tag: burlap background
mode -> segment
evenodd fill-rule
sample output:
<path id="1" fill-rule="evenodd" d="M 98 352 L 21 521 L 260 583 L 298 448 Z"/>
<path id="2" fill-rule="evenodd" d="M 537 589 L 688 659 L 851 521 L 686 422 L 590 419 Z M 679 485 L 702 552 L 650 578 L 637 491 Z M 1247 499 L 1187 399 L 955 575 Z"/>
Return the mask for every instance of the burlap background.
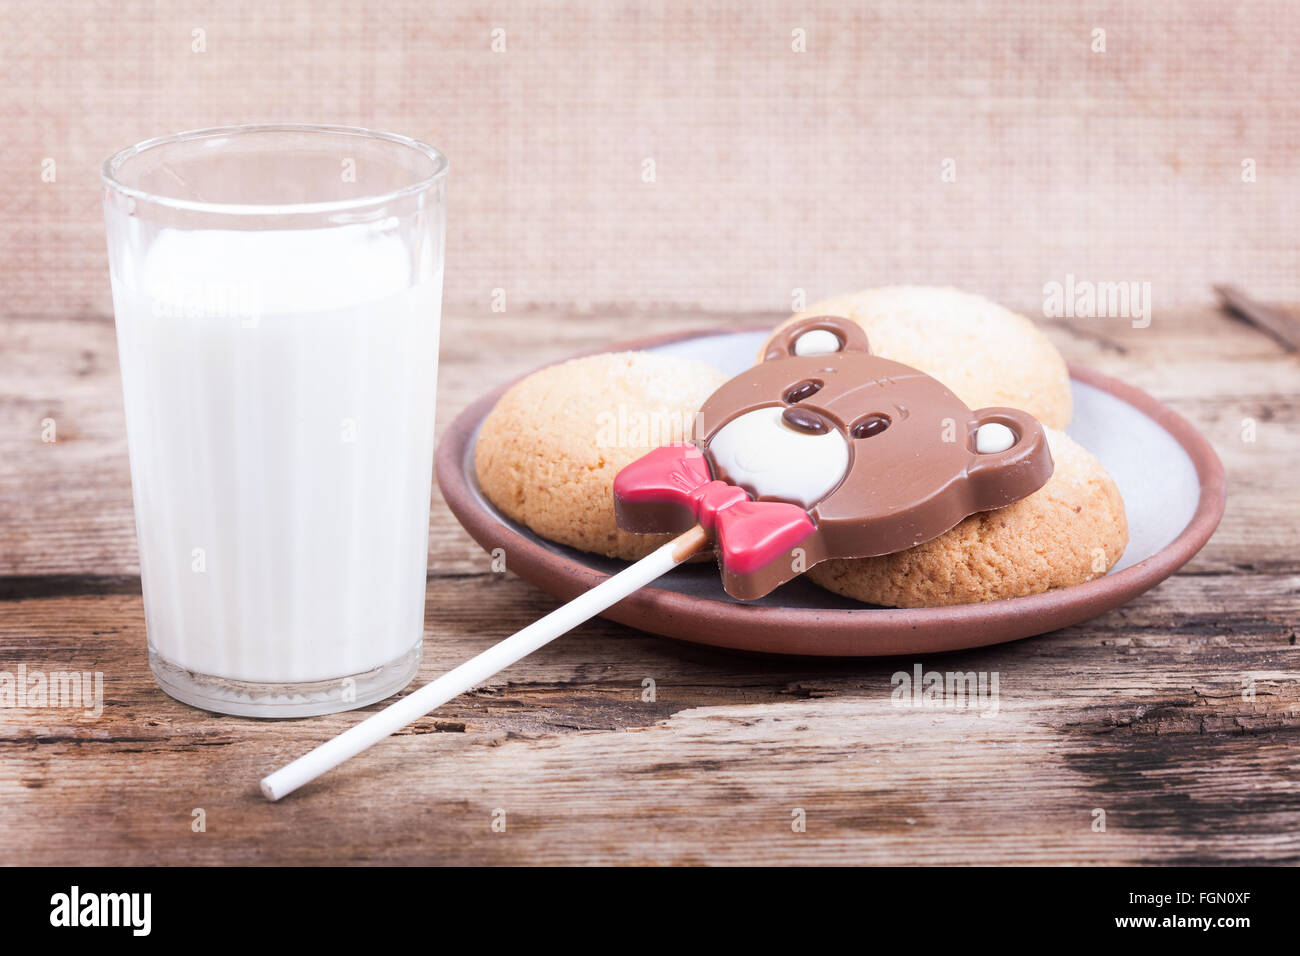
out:
<path id="1" fill-rule="evenodd" d="M 1289 2 L 845 3 L 764 2 L 544 4 L 395 2 L 7 2 L 0 5 L 0 268 L 8 313 L 101 314 L 110 309 L 96 171 L 104 156 L 133 141 L 174 130 L 240 122 L 294 120 L 384 127 L 430 140 L 452 159 L 447 302 L 487 310 L 493 288 L 506 289 L 508 306 L 673 306 L 752 311 L 788 310 L 793 288 L 818 296 L 883 282 L 942 282 L 983 291 L 1020 308 L 1040 308 L 1043 282 L 1072 273 L 1083 279 L 1150 281 L 1156 307 L 1206 299 L 1210 280 L 1233 279 L 1263 298 L 1299 299 L 1300 10 Z M 1242 183 L 1241 163 L 1256 161 L 1258 182 Z M 506 30 L 504 53 L 490 50 L 493 27 Z M 1106 52 L 1089 49 L 1097 26 L 1106 30 Z M 955 160 L 956 182 L 940 181 L 944 159 Z M 792 51 L 794 30 L 806 30 L 806 53 Z M 192 52 L 194 29 L 205 30 L 206 52 Z M 55 160 L 56 182 L 40 178 L 46 158 Z M 654 161 L 655 182 L 641 179 L 646 159 Z"/>

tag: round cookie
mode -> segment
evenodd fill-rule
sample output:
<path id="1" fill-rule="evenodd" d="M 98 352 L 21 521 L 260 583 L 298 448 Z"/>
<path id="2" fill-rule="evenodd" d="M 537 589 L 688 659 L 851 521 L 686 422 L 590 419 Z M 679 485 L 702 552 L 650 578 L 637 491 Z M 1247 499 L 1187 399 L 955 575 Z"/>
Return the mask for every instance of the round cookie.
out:
<path id="1" fill-rule="evenodd" d="M 621 352 L 582 357 L 541 369 L 511 386 L 484 420 L 475 446 L 475 467 L 480 488 L 500 511 L 548 540 L 605 556 L 633 560 L 648 554 L 671 536 L 630 534 L 617 529 L 612 491 L 615 475 L 625 466 L 660 445 L 689 439 L 698 407 L 728 376 L 701 361 L 646 352 Z"/>
<path id="2" fill-rule="evenodd" d="M 1097 459 L 1062 432 L 1045 429 L 1056 468 L 1046 485 L 1030 496 L 1004 508 L 972 515 L 939 537 L 908 550 L 876 558 L 830 560 L 807 570 L 807 578 L 830 591 L 871 604 L 909 608 L 972 603 L 1024 596 L 1084 582 L 1105 573 L 1119 560 L 1129 539 L 1123 503 L 1118 488 Z"/>
<path id="3" fill-rule="evenodd" d="M 1030 320 L 981 297 L 955 289 L 899 286 L 874 289 L 821 301 L 781 324 L 780 329 L 803 316 L 835 315 L 853 319 L 866 330 L 873 354 L 910 365 L 940 380 L 970 407 L 1009 406 L 1027 411 L 1047 427 L 1065 428 L 1070 420 L 1072 407 L 1067 366 L 1058 351 Z M 759 351 L 760 359 L 767 349 L 767 340 Z"/>

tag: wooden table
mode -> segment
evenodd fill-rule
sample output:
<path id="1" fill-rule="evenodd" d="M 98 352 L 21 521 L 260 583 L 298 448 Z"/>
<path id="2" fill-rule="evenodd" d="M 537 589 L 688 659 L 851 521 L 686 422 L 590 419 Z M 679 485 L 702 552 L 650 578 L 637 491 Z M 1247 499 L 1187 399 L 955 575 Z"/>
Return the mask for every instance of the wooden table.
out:
<path id="1" fill-rule="evenodd" d="M 11 316 L 0 323 L 0 669 L 102 671 L 105 703 L 99 718 L 61 709 L 0 708 L 0 863 L 969 863 L 1300 862 L 1300 650 L 1297 639 L 1300 440 L 1297 362 L 1262 334 L 1209 309 L 1157 315 L 1149 330 L 1118 320 L 1084 320 L 1047 326 L 1066 356 L 1136 383 L 1192 419 L 1216 445 L 1230 477 L 1226 518 L 1213 540 L 1183 572 L 1129 605 L 1085 625 L 1005 646 L 924 660 L 926 668 L 1000 672 L 998 715 L 892 708 L 890 676 L 913 660 L 846 662 L 754 660 L 655 638 L 596 620 L 278 805 L 257 793 L 259 776 L 356 721 L 356 714 L 272 723 L 212 715 L 177 703 L 155 687 L 148 666 L 112 320 L 98 315 L 56 320 Z M 779 318 L 688 314 L 566 315 L 535 312 L 511 315 L 449 314 L 444 323 L 439 423 L 494 384 L 547 360 L 634 336 Z M 502 575 L 434 499 L 423 681 L 444 671 L 552 608 L 556 602 L 515 577 Z M 57 442 L 42 442 L 42 420 L 54 419 Z M 645 677 L 656 681 L 655 701 L 641 700 Z"/>

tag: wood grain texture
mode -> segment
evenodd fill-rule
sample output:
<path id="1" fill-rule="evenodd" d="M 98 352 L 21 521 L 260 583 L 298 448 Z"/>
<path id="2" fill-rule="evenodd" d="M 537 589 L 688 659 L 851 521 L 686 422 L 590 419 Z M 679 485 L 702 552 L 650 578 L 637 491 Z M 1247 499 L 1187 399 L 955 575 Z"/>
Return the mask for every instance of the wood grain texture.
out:
<path id="1" fill-rule="evenodd" d="M 103 317 L 78 320 L 14 317 L 0 324 L 0 353 L 6 357 L 6 376 L 0 386 L 0 499 L 21 503 L 0 513 L 0 578 L 13 575 L 138 574 L 121 398 L 112 321 Z M 1300 471 L 1300 409 L 1297 405 L 1297 363 L 1266 336 L 1210 308 L 1156 314 L 1150 329 L 1134 329 L 1123 319 L 1077 319 L 1043 323 L 1048 333 L 1068 357 L 1138 385 L 1192 420 L 1211 441 L 1226 465 L 1230 495 L 1225 520 L 1199 561 L 1219 560 L 1225 568 L 1293 557 L 1300 504 L 1289 477 Z M 493 314 L 487 310 L 451 312 L 444 317 L 438 407 L 439 433 L 468 403 L 496 385 L 539 366 L 606 343 L 699 329 L 775 323 L 784 316 L 703 314 L 610 309 L 597 316 L 537 310 Z M 475 573 L 488 565 L 444 507 L 433 508 L 430 567 L 441 573 Z M 42 421 L 54 419 L 58 442 L 42 443 Z M 1252 426 L 1255 441 L 1242 438 Z"/>
<path id="2" fill-rule="evenodd" d="M 795 288 L 815 299 L 867 285 L 940 281 L 987 294 L 1011 306 L 1036 309 L 1050 280 L 1147 281 L 1163 308 L 1210 301 L 1208 282 L 1232 279 L 1263 300 L 1299 300 L 1300 142 L 1300 10 L 1288 0 L 1185 0 L 1179 3 L 1031 0 L 842 3 L 835 0 L 715 0 L 705 5 L 567 0 L 497 5 L 478 2 L 255 0 L 0 0 L 0 257 L 5 269 L 6 309 L 57 317 L 109 309 L 97 170 L 107 155 L 142 139 L 196 127 L 270 121 L 338 123 L 393 129 L 439 145 L 451 159 L 447 302 L 476 307 L 502 288 L 512 304 L 599 308 L 603 303 L 667 304 L 719 310 L 789 311 Z M 1093 29 L 1106 30 L 1106 52 L 1093 52 Z M 492 30 L 504 30 L 505 52 L 492 53 Z M 806 53 L 793 52 L 795 30 L 804 30 Z M 1246 160 L 1254 161 L 1255 180 L 1242 181 Z M 950 158 L 956 181 L 941 179 Z"/>
<path id="3" fill-rule="evenodd" d="M 917 661 L 817 662 L 746 658 L 654 638 L 595 620 L 276 806 L 257 795 L 258 777 L 356 721 L 356 714 L 270 723 L 216 716 L 179 705 L 156 688 L 148 670 L 111 320 L 13 317 L 0 322 L 6 373 L 0 389 L 0 669 L 102 671 L 106 705 L 98 719 L 64 709 L 0 708 L 0 858 L 5 863 L 848 863 L 1300 863 L 1300 674 L 1296 472 L 1300 467 L 1298 364 L 1268 337 L 1212 310 L 1159 313 L 1148 330 L 1110 319 L 1048 323 L 1047 330 L 1069 358 L 1137 383 L 1191 418 L 1215 443 L 1229 472 L 1229 505 L 1219 532 L 1185 570 L 1138 600 L 1085 625 L 1005 646 Z M 526 309 L 497 315 L 454 309 L 444 321 L 439 423 L 493 385 L 543 362 L 619 338 L 780 318 L 634 310 L 585 315 Z M 435 499 L 423 679 L 430 679 L 552 609 L 556 602 L 512 576 L 499 574 Z M 931 670 L 998 672 L 999 712 L 896 708 L 890 675 L 918 663 Z M 58 442 L 41 442 L 41 419 L 56 419 Z M 206 812 L 206 833 L 190 830 L 196 808 Z M 806 833 L 791 830 L 794 811 L 806 814 Z M 1106 811 L 1106 832 L 1092 830 L 1097 809 Z M 495 811 L 505 811 L 506 832 L 492 830 Z M 655 700 L 643 700 L 644 679 L 655 681 Z"/>

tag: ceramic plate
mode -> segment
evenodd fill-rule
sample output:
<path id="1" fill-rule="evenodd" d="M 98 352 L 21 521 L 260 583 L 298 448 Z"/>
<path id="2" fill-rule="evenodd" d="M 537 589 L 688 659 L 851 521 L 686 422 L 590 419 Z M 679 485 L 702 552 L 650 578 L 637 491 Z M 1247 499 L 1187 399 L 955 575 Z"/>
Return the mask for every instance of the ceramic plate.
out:
<path id="1" fill-rule="evenodd" d="M 928 653 L 982 646 L 1036 635 L 1085 621 L 1126 602 L 1158 584 L 1189 560 L 1209 538 L 1224 512 L 1225 488 L 1223 468 L 1211 445 L 1186 420 L 1140 390 L 1090 370 L 1071 365 L 1074 416 L 1068 433 L 1102 461 L 1123 494 L 1131 537 L 1123 557 L 1108 574 L 1087 583 L 1027 597 L 985 603 L 923 609 L 890 609 L 855 603 L 798 578 L 757 602 L 737 602 L 723 591 L 716 566 L 709 563 L 682 566 L 606 611 L 605 617 L 645 631 L 697 643 L 758 653 L 853 657 Z M 447 504 L 472 537 L 486 549 L 504 548 L 509 570 L 561 600 L 568 600 L 626 566 L 624 562 L 602 558 L 546 541 L 499 513 L 480 491 L 474 476 L 473 451 L 479 425 L 509 383 L 473 403 L 457 418 L 437 449 L 436 474 Z M 607 351 L 638 348 L 704 360 L 731 375 L 749 367 L 768 330 L 700 333 L 612 346 Z"/>

